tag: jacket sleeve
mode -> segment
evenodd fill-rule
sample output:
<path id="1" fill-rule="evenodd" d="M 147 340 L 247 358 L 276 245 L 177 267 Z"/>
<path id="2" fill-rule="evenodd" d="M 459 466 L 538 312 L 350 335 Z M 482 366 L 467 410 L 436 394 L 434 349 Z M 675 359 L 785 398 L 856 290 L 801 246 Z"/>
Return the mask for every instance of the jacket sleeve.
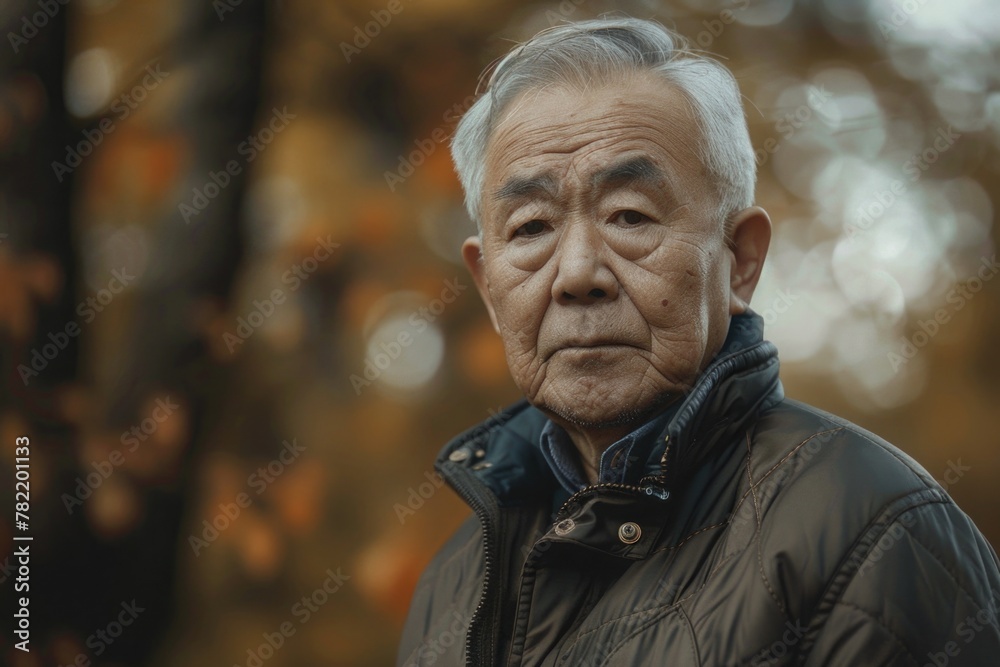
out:
<path id="1" fill-rule="evenodd" d="M 1000 665 L 1000 572 L 996 553 L 971 521 L 941 490 L 926 490 L 907 510 L 875 520 L 853 545 L 827 589 L 812 618 L 799 654 L 799 663 L 809 667 L 849 665 L 941 667 L 983 667 Z"/>

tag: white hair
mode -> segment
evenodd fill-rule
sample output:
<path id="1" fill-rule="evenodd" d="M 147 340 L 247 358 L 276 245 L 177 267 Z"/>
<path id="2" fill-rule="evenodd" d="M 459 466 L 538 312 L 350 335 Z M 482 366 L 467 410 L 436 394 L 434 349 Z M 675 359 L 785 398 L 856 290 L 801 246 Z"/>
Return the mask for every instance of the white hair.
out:
<path id="1" fill-rule="evenodd" d="M 481 233 L 480 209 L 486 160 L 486 147 L 497 122 L 507 105 L 524 92 L 550 84 L 565 83 L 584 84 L 597 76 L 605 80 L 637 71 L 653 71 L 679 90 L 693 109 L 701 130 L 700 158 L 712 181 L 719 199 L 718 215 L 724 220 L 734 213 L 752 205 L 756 176 L 756 163 L 737 83 L 730 71 L 717 61 L 690 51 L 683 37 L 654 21 L 629 18 L 602 18 L 561 25 L 541 31 L 528 41 L 517 46 L 498 62 L 490 75 L 484 92 L 461 118 L 451 145 L 452 157 L 465 193 L 465 208 Z"/>

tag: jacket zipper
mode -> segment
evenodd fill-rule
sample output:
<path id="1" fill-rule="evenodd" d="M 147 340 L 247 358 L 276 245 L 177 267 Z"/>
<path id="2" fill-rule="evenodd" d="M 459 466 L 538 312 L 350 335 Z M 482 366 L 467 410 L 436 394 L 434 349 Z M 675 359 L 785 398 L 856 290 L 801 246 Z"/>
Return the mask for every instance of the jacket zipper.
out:
<path id="1" fill-rule="evenodd" d="M 487 644 L 486 656 L 495 653 L 495 646 L 487 625 L 483 621 L 484 610 L 490 597 L 495 537 L 494 532 L 499 530 L 499 512 L 497 507 L 496 517 L 490 517 L 490 508 L 474 487 L 465 483 L 465 475 L 469 474 L 462 468 L 457 468 L 458 474 L 449 476 L 443 468 L 439 472 L 450 482 L 455 490 L 474 511 L 483 528 L 483 542 L 484 564 L 483 592 L 470 620 L 466 636 L 465 650 L 467 667 L 477 667 L 480 663 L 480 656 L 474 653 L 475 637 L 483 632 L 480 628 L 488 628 L 483 638 Z M 591 485 L 575 493 L 565 501 L 557 514 L 557 518 L 564 515 L 570 505 L 582 494 L 602 489 L 613 489 L 646 495 L 665 502 L 671 494 L 665 487 L 665 467 L 667 455 L 665 451 L 662 461 L 660 475 L 643 477 L 638 485 L 613 482 Z M 494 608 L 497 601 L 492 600 Z M 491 610 L 496 616 L 496 609 Z"/>
<path id="2" fill-rule="evenodd" d="M 669 499 L 670 493 L 666 486 L 666 478 L 668 457 L 671 449 L 670 436 L 664 438 L 665 447 L 660 462 L 660 468 L 658 474 L 645 476 L 640 479 L 639 485 L 626 484 L 615 482 L 606 482 L 588 486 L 575 493 L 566 500 L 557 514 L 557 518 L 562 516 L 572 501 L 582 494 L 601 489 L 613 489 L 632 492 L 652 497 L 664 502 Z"/>
<path id="3" fill-rule="evenodd" d="M 499 516 L 492 520 L 490 509 L 471 486 L 467 485 L 461 477 L 466 472 L 462 469 L 462 474 L 455 476 L 446 476 L 459 494 L 474 511 L 483 528 L 484 575 L 481 597 L 470 620 L 467 632 L 465 645 L 466 663 L 469 667 L 477 667 L 482 664 L 478 654 L 474 655 L 474 637 L 481 633 L 480 627 L 490 628 L 483 623 L 483 615 L 491 590 L 491 577 L 493 569 L 493 558 L 495 540 L 494 531 L 499 529 Z M 488 644 L 486 655 L 494 653 L 493 636 L 487 631 L 484 638 Z"/>
<path id="4" fill-rule="evenodd" d="M 641 486 L 614 482 L 607 482 L 588 486 L 575 493 L 567 499 L 561 507 L 556 516 L 557 522 L 567 511 L 569 506 L 581 495 L 604 489 L 611 489 L 631 492 L 642 495 L 647 495 L 665 501 L 669 498 L 670 494 L 666 489 L 653 484 Z"/>
<path id="5" fill-rule="evenodd" d="M 648 476 L 640 480 L 640 485 L 635 485 L 616 482 L 606 482 L 588 486 L 575 493 L 565 501 L 556 515 L 556 520 L 565 515 L 569 506 L 581 495 L 604 489 L 610 489 L 630 492 L 649 496 L 662 501 L 669 500 L 670 492 L 666 489 L 664 480 L 665 472 L 660 474 L 656 476 Z"/>

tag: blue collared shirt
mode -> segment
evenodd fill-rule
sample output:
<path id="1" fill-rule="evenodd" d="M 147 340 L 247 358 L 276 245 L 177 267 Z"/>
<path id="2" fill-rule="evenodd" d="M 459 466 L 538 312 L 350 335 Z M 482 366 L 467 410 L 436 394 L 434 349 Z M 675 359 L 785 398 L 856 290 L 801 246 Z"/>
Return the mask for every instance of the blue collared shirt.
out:
<path id="1" fill-rule="evenodd" d="M 634 450 L 657 436 L 670 420 L 681 401 L 677 401 L 664 412 L 654 417 L 607 448 L 601 456 L 597 483 L 623 483 L 636 476 L 632 472 L 646 464 L 645 456 L 635 457 Z M 578 451 L 566 431 L 560 426 L 549 420 L 542 429 L 539 443 L 542 454 L 560 485 L 571 495 L 590 485 L 581 465 Z"/>

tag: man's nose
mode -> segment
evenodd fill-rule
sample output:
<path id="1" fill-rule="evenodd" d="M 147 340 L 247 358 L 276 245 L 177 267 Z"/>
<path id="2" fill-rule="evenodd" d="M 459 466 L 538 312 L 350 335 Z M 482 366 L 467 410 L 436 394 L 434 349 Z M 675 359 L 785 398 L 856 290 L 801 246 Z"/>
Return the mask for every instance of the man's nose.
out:
<path id="1" fill-rule="evenodd" d="M 619 285 L 616 277 L 605 262 L 606 248 L 599 232 L 591 223 L 581 221 L 568 224 L 563 230 L 558 243 L 556 259 L 557 265 L 557 273 L 553 283 L 552 292 L 555 301 L 562 304 L 588 304 L 617 298 Z"/>

